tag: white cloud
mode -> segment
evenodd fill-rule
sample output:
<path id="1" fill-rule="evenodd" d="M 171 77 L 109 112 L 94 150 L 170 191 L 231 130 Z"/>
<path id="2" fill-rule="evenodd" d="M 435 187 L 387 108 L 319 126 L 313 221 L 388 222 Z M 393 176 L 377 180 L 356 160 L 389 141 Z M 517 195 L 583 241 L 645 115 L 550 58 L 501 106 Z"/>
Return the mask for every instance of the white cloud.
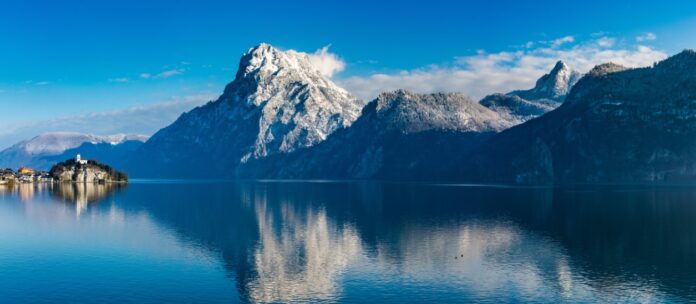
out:
<path id="1" fill-rule="evenodd" d="M 36 82 L 35 85 L 41 86 L 50 84 L 50 82 L 46 81 L 39 81 L 41 82 Z"/>
<path id="2" fill-rule="evenodd" d="M 343 71 L 345 68 L 345 62 L 339 57 L 335 54 L 330 52 L 329 51 L 330 44 L 310 54 L 308 54 L 310 61 L 314 67 L 318 70 L 324 75 L 328 77 L 332 77 L 336 73 Z"/>
<path id="3" fill-rule="evenodd" d="M 147 79 L 151 78 L 153 76 L 149 73 L 142 73 L 138 76 L 140 76 L 140 78 Z"/>
<path id="4" fill-rule="evenodd" d="M 636 39 L 637 42 L 651 41 L 657 39 L 657 37 L 654 33 L 648 32 L 643 35 L 637 36 Z"/>
<path id="5" fill-rule="evenodd" d="M 602 47 L 612 47 L 615 45 L 616 41 L 616 39 L 615 38 L 607 37 L 602 37 L 597 40 L 597 44 Z"/>
<path id="6" fill-rule="evenodd" d="M 566 36 L 553 40 L 551 43 L 552 47 L 558 47 L 562 45 L 567 43 L 571 43 L 575 41 L 575 38 L 572 36 Z"/>
<path id="7" fill-rule="evenodd" d="M 184 70 L 182 69 L 172 69 L 174 70 L 170 70 L 164 71 L 154 76 L 156 78 L 168 78 L 174 76 L 183 74 Z"/>
<path id="8" fill-rule="evenodd" d="M 423 93 L 442 92 L 463 92 L 477 99 L 496 92 L 504 93 L 517 89 L 531 88 L 537 79 L 551 69 L 557 60 L 564 60 L 571 68 L 585 73 L 597 64 L 612 62 L 631 67 L 648 66 L 655 62 L 667 58 L 667 54 L 648 46 L 638 45 L 626 48 L 604 47 L 599 45 L 595 39 L 582 43 L 560 47 L 548 47 L 548 42 L 537 43 L 547 47 L 492 53 L 480 51 L 474 55 L 459 57 L 453 62 L 447 65 L 431 65 L 415 69 L 361 76 L 350 77 L 336 80 L 337 83 L 359 97 L 368 100 L 375 98 L 381 92 L 399 89 L 407 89 Z M 571 40 L 565 37 L 556 40 Z"/>
<path id="9" fill-rule="evenodd" d="M 109 79 L 109 82 L 111 82 L 124 83 L 129 82 L 129 78 L 123 77 L 119 77 L 121 78 L 113 78 Z"/>
<path id="10" fill-rule="evenodd" d="M 180 97 L 174 97 L 162 102 L 106 112 L 95 112 L 38 121 L 30 121 L 23 123 L 4 124 L 0 123 L 0 149 L 11 145 L 22 140 L 47 132 L 67 131 L 94 134 L 109 134 L 126 133 L 150 135 L 171 123 L 184 112 L 216 98 L 215 94 L 206 93 L 204 94 Z"/>

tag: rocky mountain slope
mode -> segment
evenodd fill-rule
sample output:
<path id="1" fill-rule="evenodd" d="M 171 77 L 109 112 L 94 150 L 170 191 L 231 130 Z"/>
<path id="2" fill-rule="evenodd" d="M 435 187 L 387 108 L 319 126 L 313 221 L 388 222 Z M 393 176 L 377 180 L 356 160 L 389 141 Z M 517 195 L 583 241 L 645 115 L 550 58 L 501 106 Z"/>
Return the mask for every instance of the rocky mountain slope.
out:
<path id="1" fill-rule="evenodd" d="M 512 126 L 511 122 L 501 118 L 499 114 L 478 104 L 463 94 L 453 93 L 418 94 L 403 90 L 398 90 L 393 92 L 384 93 L 365 107 L 360 118 L 350 127 L 336 132 L 325 141 L 311 148 L 298 151 L 291 154 L 272 157 L 253 162 L 245 166 L 244 176 L 287 178 L 396 178 L 400 179 L 418 176 L 425 171 L 416 168 L 444 159 L 450 158 L 464 151 L 481 139 Z"/>
<path id="2" fill-rule="evenodd" d="M 506 94 L 495 94 L 487 96 L 479 103 L 499 113 L 508 120 L 513 121 L 517 124 L 522 123 L 530 119 L 537 117 L 558 107 L 565 99 L 570 90 L 582 76 L 582 74 L 571 69 L 562 61 L 558 61 L 552 70 L 538 79 L 534 88 L 527 90 L 519 90 L 510 92 Z"/>
<path id="3" fill-rule="evenodd" d="M 688 50 L 647 68 L 629 69 L 613 64 L 606 64 L 595 67 L 573 87 L 562 106 L 538 118 L 505 131 L 491 139 L 466 157 L 459 158 L 459 175 L 464 179 L 526 183 L 649 182 L 688 179 L 696 179 L 696 83 L 696 52 Z"/>
<path id="4" fill-rule="evenodd" d="M 17 168 L 21 166 L 25 166 L 40 170 L 48 170 L 55 162 L 74 156 L 82 150 L 89 151 L 95 153 L 89 155 L 91 158 L 98 159 L 106 158 L 115 159 L 114 155 L 124 154 L 143 143 L 148 137 L 141 135 L 120 134 L 101 136 L 71 132 L 53 132 L 43 134 L 16 144 L 0 152 L 0 167 L 5 168 Z M 71 153 L 69 157 L 65 157 L 67 152 Z"/>
<path id="5" fill-rule="evenodd" d="M 336 130 L 350 126 L 358 117 L 364 103 L 327 79 L 312 65 L 307 54 L 294 51 L 282 51 L 264 43 L 251 49 L 242 56 L 235 80 L 227 85 L 222 95 L 216 100 L 182 115 L 176 122 L 158 132 L 138 151 L 137 157 L 128 162 L 128 169 L 138 175 L 157 176 L 214 176 L 229 175 L 241 164 L 251 160 L 312 146 L 324 140 Z"/>

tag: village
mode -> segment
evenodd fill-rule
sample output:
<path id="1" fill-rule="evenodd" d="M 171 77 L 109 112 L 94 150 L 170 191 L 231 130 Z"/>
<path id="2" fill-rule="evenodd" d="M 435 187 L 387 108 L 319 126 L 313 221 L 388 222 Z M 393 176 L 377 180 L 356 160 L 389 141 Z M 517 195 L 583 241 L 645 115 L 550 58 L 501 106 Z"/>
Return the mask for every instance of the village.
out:
<path id="1" fill-rule="evenodd" d="M 16 172 L 10 168 L 4 169 L 0 169 L 0 185 L 22 184 L 31 183 L 50 183 L 54 181 L 54 180 L 50 175 L 48 171 L 42 171 L 34 170 L 30 168 L 26 167 L 20 167 Z"/>
<path id="2" fill-rule="evenodd" d="M 19 167 L 16 172 L 12 168 L 0 169 L 0 185 L 24 184 L 33 183 L 51 183 L 55 181 L 49 171 L 43 171 L 37 170 L 27 167 Z M 81 157 L 78 153 L 75 159 L 75 163 L 81 165 L 85 165 L 89 162 Z"/>

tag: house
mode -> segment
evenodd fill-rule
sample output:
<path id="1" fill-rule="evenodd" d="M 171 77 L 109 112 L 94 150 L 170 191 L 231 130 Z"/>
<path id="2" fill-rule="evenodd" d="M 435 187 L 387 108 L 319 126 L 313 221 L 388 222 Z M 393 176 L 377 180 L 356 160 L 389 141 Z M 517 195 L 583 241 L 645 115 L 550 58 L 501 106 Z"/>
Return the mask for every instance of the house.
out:
<path id="1" fill-rule="evenodd" d="M 22 183 L 33 183 L 35 180 L 33 175 L 23 175 L 19 177 L 19 181 Z"/>
<path id="2" fill-rule="evenodd" d="M 30 168 L 26 167 L 20 167 L 18 171 L 19 174 L 22 175 L 32 175 L 34 174 L 34 170 Z"/>
<path id="3" fill-rule="evenodd" d="M 13 171 L 8 169 L 7 170 L 3 169 L 0 169 L 0 185 L 8 184 L 12 184 L 16 181 L 16 177 Z"/>

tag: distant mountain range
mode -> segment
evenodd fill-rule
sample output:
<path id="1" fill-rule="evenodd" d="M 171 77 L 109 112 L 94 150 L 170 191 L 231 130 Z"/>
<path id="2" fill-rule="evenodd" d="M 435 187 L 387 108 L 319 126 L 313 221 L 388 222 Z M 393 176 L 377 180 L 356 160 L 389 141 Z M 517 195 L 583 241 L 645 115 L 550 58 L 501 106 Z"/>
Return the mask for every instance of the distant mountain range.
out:
<path id="1" fill-rule="evenodd" d="M 71 144 L 24 145 L 19 144 L 0 153 L 0 165 L 35 155 L 26 151 L 43 151 L 53 157 L 63 157 L 78 150 L 109 157 L 134 177 L 214 178 L 373 179 L 432 180 L 537 184 L 562 183 L 645 182 L 696 179 L 696 142 L 692 141 L 696 132 L 696 52 L 685 51 L 650 67 L 630 69 L 612 64 L 599 65 L 584 76 L 560 61 L 530 89 L 490 95 L 477 102 L 460 93 L 419 94 L 403 90 L 384 93 L 371 102 L 361 101 L 321 75 L 304 53 L 279 50 L 263 43 L 242 55 L 236 77 L 218 99 L 184 114 L 171 125 L 159 131 L 144 144 L 83 141 L 90 147 L 75 145 L 81 140 L 63 141 Z M 48 162 L 53 159 L 44 155 L 38 158 Z"/>
<path id="2" fill-rule="evenodd" d="M 86 154 L 93 158 L 102 160 L 106 162 L 114 162 L 124 158 L 128 154 L 136 150 L 149 137 L 141 135 L 121 134 L 101 136 L 71 132 L 46 133 L 18 143 L 0 152 L 0 167 L 5 168 L 11 168 L 16 169 L 21 166 L 29 167 L 40 170 L 47 170 L 55 163 L 73 157 L 78 153 Z"/>

